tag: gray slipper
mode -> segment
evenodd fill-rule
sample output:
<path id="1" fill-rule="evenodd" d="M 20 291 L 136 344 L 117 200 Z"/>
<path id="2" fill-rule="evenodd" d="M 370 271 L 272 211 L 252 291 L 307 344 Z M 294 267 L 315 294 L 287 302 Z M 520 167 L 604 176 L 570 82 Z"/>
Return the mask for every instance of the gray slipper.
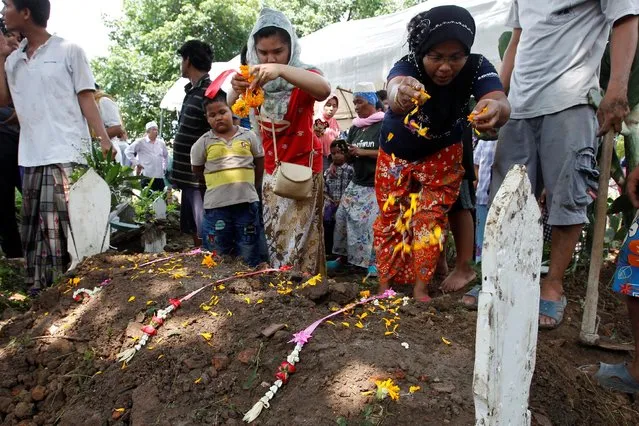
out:
<path id="1" fill-rule="evenodd" d="M 563 295 L 560 301 L 553 301 L 542 299 L 540 298 L 539 315 L 543 315 L 551 318 L 555 320 L 555 324 L 551 325 L 539 325 L 539 329 L 556 329 L 561 323 L 563 319 L 565 307 L 567 306 L 567 299 Z"/>
<path id="2" fill-rule="evenodd" d="M 619 364 L 612 364 L 600 363 L 599 371 L 593 376 L 602 387 L 609 390 L 631 394 L 639 393 L 639 384 L 631 375 L 625 363 Z"/>
<path id="3" fill-rule="evenodd" d="M 473 286 L 471 290 L 464 294 L 464 296 L 468 296 L 473 297 L 475 298 L 475 302 L 472 304 L 467 304 L 463 302 L 461 302 L 464 306 L 465 307 L 470 310 L 477 310 L 478 308 L 478 300 L 479 294 L 481 290 L 481 285 L 475 285 L 477 286 Z"/>

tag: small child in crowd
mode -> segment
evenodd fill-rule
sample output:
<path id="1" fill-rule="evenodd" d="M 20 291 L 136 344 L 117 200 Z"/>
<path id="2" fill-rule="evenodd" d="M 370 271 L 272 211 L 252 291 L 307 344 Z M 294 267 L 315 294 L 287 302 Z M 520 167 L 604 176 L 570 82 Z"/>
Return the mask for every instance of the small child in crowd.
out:
<path id="1" fill-rule="evenodd" d="M 341 197 L 353 178 L 354 170 L 352 166 L 347 163 L 348 149 L 348 145 L 344 139 L 336 139 L 330 145 L 332 164 L 324 173 L 325 185 L 324 213 L 323 218 L 324 224 L 325 246 L 327 255 L 332 254 L 333 242 L 333 236 L 335 225 L 335 214 L 339 205 Z"/>
<path id="2" fill-rule="evenodd" d="M 206 192 L 204 198 L 203 245 L 205 249 L 227 255 L 240 256 L 247 265 L 254 267 L 260 263 L 259 243 L 263 229 L 261 224 L 258 192 L 256 188 L 261 188 L 264 169 L 264 150 L 255 133 L 233 124 L 232 112 L 226 102 L 226 94 L 221 90 L 211 98 L 205 98 L 204 105 L 207 120 L 212 129 L 201 137 L 191 148 L 191 162 L 193 173 L 206 183 Z"/>

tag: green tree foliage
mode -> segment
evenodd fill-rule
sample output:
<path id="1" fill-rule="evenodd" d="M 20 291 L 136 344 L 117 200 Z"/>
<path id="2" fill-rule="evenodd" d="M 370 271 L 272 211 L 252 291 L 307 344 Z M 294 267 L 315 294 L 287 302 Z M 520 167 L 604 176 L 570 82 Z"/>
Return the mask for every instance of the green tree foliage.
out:
<path id="1" fill-rule="evenodd" d="M 158 121 L 160 116 L 159 104 L 168 89 L 179 76 L 180 61 L 176 51 L 187 40 L 197 38 L 212 44 L 214 52 L 214 61 L 226 61 L 238 54 L 245 42 L 259 12 L 260 0 L 244 0 L 237 2 L 225 2 L 217 0 L 124 0 L 122 18 L 109 22 L 111 45 L 108 57 L 95 59 L 92 64 L 98 83 L 118 101 L 127 130 L 133 136 L 140 136 L 144 131 L 144 123 L 153 120 Z M 412 6 L 425 0 L 264 0 L 264 5 L 282 10 L 292 21 L 301 37 L 339 20 L 366 18 L 392 12 Z M 173 114 L 165 114 L 165 123 L 161 133 L 166 136 L 171 134 L 170 122 L 176 118 Z"/>

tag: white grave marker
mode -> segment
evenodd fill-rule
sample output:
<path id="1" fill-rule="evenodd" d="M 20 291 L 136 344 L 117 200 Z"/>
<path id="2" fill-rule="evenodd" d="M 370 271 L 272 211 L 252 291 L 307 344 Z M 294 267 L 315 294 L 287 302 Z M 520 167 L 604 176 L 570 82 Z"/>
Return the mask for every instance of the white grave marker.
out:
<path id="1" fill-rule="evenodd" d="M 482 256 L 482 289 L 479 295 L 475 361 L 473 387 L 476 416 L 476 425 L 488 426 L 505 425 L 531 425 L 531 415 L 528 409 L 529 392 L 535 365 L 538 328 L 540 269 L 543 243 L 540 213 L 537 202 L 531 191 L 531 185 L 524 166 L 514 166 L 508 174 L 494 200 L 487 219 Z"/>
<path id="2" fill-rule="evenodd" d="M 144 251 L 147 253 L 158 253 L 163 252 L 167 242 L 166 233 L 156 225 L 152 225 L 143 233 Z M 154 212 L 155 218 L 161 220 L 166 219 L 167 205 L 165 201 L 162 197 L 158 197 L 152 204 L 152 208 Z"/>
<path id="3" fill-rule="evenodd" d="M 109 218 L 111 203 L 111 193 L 108 185 L 93 169 L 89 169 L 69 190 L 69 201 L 68 205 L 70 224 L 70 229 L 67 240 L 68 250 L 72 261 L 70 269 L 74 269 L 84 258 L 98 254 L 108 250 L 110 242 Z"/>
<path id="4" fill-rule="evenodd" d="M 162 197 L 158 197 L 153 203 L 152 206 L 155 216 L 156 219 L 166 219 L 167 215 L 167 205 L 165 201 Z"/>

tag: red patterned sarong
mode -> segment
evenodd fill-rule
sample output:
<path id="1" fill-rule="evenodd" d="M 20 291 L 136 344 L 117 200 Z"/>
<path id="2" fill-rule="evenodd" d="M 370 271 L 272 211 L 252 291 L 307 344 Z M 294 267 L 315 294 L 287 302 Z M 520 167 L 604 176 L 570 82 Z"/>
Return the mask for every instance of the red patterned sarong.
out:
<path id="1" fill-rule="evenodd" d="M 464 170 L 461 164 L 462 156 L 462 144 L 458 143 L 416 162 L 408 162 L 385 153 L 380 149 L 377 163 L 375 189 L 380 213 L 374 225 L 374 240 L 380 284 L 414 284 L 417 279 L 429 283 L 434 273 L 441 250 L 444 233 L 448 222 L 447 213 L 458 197 Z"/>

